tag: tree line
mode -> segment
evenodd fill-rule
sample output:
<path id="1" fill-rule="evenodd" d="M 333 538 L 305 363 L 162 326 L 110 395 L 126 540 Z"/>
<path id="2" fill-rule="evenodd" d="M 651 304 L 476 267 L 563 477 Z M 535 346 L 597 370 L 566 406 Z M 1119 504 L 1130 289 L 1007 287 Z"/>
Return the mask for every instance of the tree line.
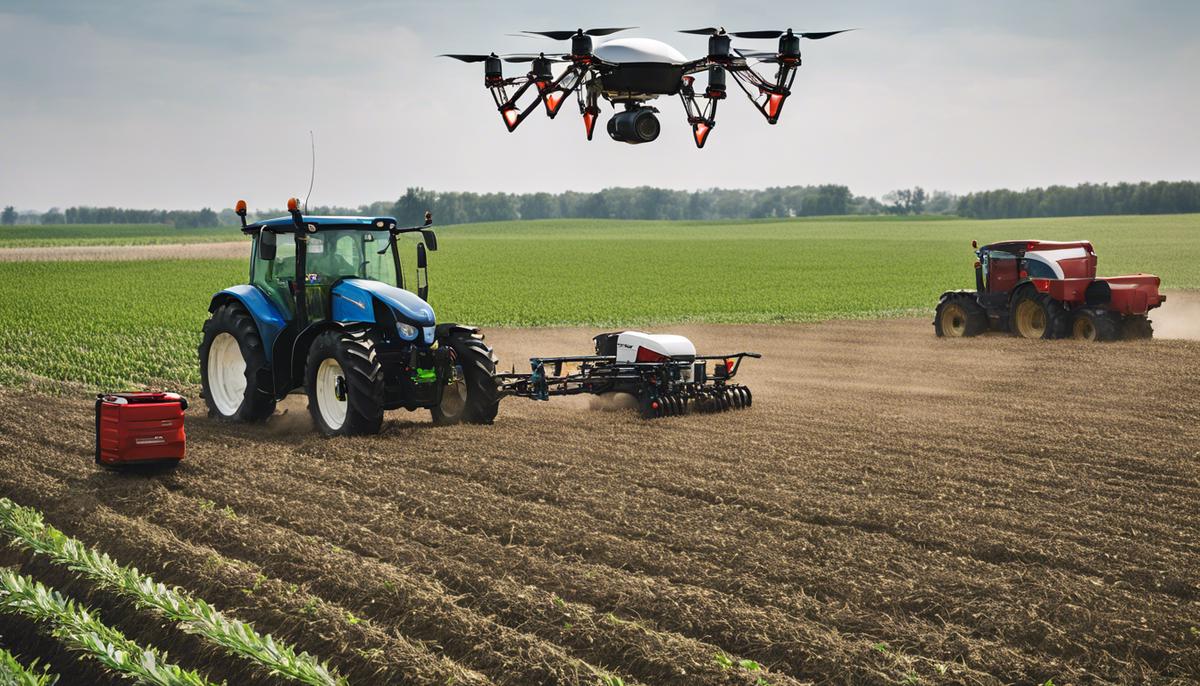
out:
<path id="1" fill-rule="evenodd" d="M 19 213 L 10 204 L 0 214 L 0 224 L 6 225 L 25 224 L 55 225 L 68 224 L 163 224 L 180 228 L 199 228 L 216 227 L 222 225 L 221 216 L 209 207 L 197 211 L 183 210 L 146 210 L 109 207 L 70 207 L 63 210 L 55 208 L 43 213 Z"/>
<path id="2" fill-rule="evenodd" d="M 820 216 L 893 214 L 900 215 L 941 214 L 983 219 L 1003 218 L 1200 212 L 1200 182 L 1159 182 L 1154 183 L 1082 184 L 1074 187 L 1054 186 L 1016 191 L 1004 189 L 970 193 L 960 196 L 941 191 L 927 192 L 919 186 L 892 191 L 879 199 L 854 195 L 845 185 L 792 186 L 757 189 L 713 189 L 686 191 L 650 187 L 610 188 L 596 192 L 528 193 L 524 194 L 449 192 L 410 188 L 397 200 L 376 202 L 356 207 L 322 206 L 309 208 L 310 214 L 351 214 L 395 217 L 403 223 L 418 223 L 426 210 L 432 210 L 439 224 L 567 218 L 674 220 L 729 220 Z M 141 210 L 110 207 L 73 207 L 40 213 L 17 211 L 9 205 L 0 216 L 1 224 L 165 224 L 183 228 L 237 225 L 240 221 L 232 209 L 187 211 Z M 261 218 L 286 214 L 280 209 L 256 210 L 252 215 Z"/>
<path id="3" fill-rule="evenodd" d="M 984 219 L 1135 214 L 1167 214 L 1200 212 L 1200 182 L 1187 181 L 1175 182 L 1158 181 L 1154 183 L 1082 184 L 1074 187 L 1054 186 L 1016 191 L 1002 189 L 966 194 L 958 199 L 957 214 L 963 217 Z"/>

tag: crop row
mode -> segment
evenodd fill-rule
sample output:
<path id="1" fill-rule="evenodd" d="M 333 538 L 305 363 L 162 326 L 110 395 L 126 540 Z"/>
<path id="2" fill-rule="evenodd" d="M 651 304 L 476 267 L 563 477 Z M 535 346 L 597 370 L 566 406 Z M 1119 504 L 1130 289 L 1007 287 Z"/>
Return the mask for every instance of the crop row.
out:
<path id="1" fill-rule="evenodd" d="M 0 612 L 21 615 L 50 626 L 50 633 L 71 649 L 87 654 L 115 673 L 139 683 L 157 686 L 210 686 L 209 682 L 194 671 L 186 670 L 167 661 L 165 655 L 152 648 L 143 648 L 127 638 L 120 631 L 103 623 L 89 610 L 27 576 L 20 575 L 8 569 L 0 569 Z"/>
<path id="2" fill-rule="evenodd" d="M 36 659 L 28 666 L 21 663 L 14 655 L 0 647 L 0 684 L 7 686 L 54 686 L 59 680 L 57 676 L 48 672 L 47 668 L 38 669 Z"/>
<path id="3" fill-rule="evenodd" d="M 347 683 L 328 667 L 306 652 L 297 653 L 291 646 L 274 641 L 270 635 L 262 636 L 246 623 L 228 618 L 204 601 L 176 588 L 169 588 L 134 568 L 122 566 L 105 554 L 90 548 L 43 522 L 41 515 L 35 510 L 17 505 L 6 498 L 0 498 L 0 530 L 12 538 L 12 545 L 46 557 L 55 563 L 66 567 L 100 587 L 130 598 L 138 605 L 176 623 L 184 631 L 202 636 L 229 652 L 259 664 L 270 673 L 313 686 L 338 686 Z M 40 603 L 50 608 L 62 598 L 47 590 L 47 599 L 39 598 Z M 129 648 L 108 641 L 128 654 Z M 153 651 L 144 651 L 153 658 Z"/>

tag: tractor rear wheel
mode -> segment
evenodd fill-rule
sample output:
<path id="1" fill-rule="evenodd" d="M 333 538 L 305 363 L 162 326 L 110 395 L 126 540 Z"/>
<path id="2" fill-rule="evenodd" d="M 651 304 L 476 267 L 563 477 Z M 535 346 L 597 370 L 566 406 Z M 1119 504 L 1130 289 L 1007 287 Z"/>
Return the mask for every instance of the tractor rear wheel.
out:
<path id="1" fill-rule="evenodd" d="M 1106 312 L 1089 309 L 1083 309 L 1075 313 L 1072 323 L 1072 338 L 1077 340 L 1096 341 L 1109 341 L 1116 340 L 1120 333 L 1119 321 L 1116 316 Z"/>
<path id="2" fill-rule="evenodd" d="M 935 332 L 938 337 L 970 337 L 979 335 L 988 329 L 988 321 L 986 311 L 978 303 L 972 293 L 952 293 L 942 298 L 937 307 L 934 322 Z"/>
<path id="3" fill-rule="evenodd" d="M 375 434 L 379 432 L 383 419 L 384 377 L 381 365 L 377 358 L 374 340 L 367 331 L 328 330 L 318 335 L 311 345 L 307 358 L 305 376 L 310 415 L 320 431 L 327 436 Z"/>
<path id="4" fill-rule="evenodd" d="M 492 350 L 483 340 L 482 335 L 460 330 L 450 332 L 438 345 L 449 346 L 455 357 L 454 379 L 443 389 L 442 402 L 439 406 L 431 408 L 433 422 L 437 425 L 451 425 L 463 422 L 478 424 L 491 424 L 498 413 L 499 397 L 494 378 L 497 359 Z"/>
<path id="5" fill-rule="evenodd" d="M 227 421 L 255 422 L 269 417 L 274 411 L 276 402 L 273 394 L 257 389 L 259 375 L 269 377 L 270 370 L 263 343 L 253 319 L 243 306 L 237 303 L 229 302 L 218 307 L 203 326 L 201 343 L 198 350 L 202 387 L 201 392 L 210 416 Z"/>
<path id="6" fill-rule="evenodd" d="M 1067 332 L 1067 313 L 1060 303 L 1047 294 L 1039 293 L 1031 288 L 1025 288 L 1015 298 L 1011 315 L 1010 329 L 1020 337 L 1032 339 L 1045 339 L 1060 338 Z"/>
<path id="7" fill-rule="evenodd" d="M 1126 340 L 1152 339 L 1154 331 L 1151 321 L 1144 315 L 1137 315 L 1135 316 L 1127 316 L 1122 319 L 1121 326 L 1121 337 Z"/>

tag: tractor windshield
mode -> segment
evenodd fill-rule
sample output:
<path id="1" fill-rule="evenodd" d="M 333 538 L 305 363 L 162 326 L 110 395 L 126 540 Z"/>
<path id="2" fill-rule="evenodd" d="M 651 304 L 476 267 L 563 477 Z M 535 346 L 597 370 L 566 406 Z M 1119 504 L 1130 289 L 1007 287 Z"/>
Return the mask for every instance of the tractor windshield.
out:
<path id="1" fill-rule="evenodd" d="M 378 281 L 391 285 L 399 285 L 395 252 L 392 248 L 380 254 L 391 242 L 390 231 L 370 231 L 347 229 L 330 229 L 308 234 L 307 239 L 305 284 L 309 290 L 309 317 L 314 320 L 323 318 L 331 287 L 339 278 L 361 278 Z M 294 284 L 296 277 L 296 244 L 291 234 L 281 234 L 277 241 L 276 253 L 273 260 L 263 260 L 260 255 L 259 237 L 255 236 L 255 258 L 252 263 L 251 281 L 289 317 L 294 316 Z"/>
<path id="2" fill-rule="evenodd" d="M 306 265 L 310 283 L 330 285 L 340 278 L 361 278 L 378 281 L 392 285 L 398 285 L 393 249 L 384 250 L 389 246 L 391 236 L 389 231 L 335 230 L 321 230 L 309 235 L 307 243 Z"/>

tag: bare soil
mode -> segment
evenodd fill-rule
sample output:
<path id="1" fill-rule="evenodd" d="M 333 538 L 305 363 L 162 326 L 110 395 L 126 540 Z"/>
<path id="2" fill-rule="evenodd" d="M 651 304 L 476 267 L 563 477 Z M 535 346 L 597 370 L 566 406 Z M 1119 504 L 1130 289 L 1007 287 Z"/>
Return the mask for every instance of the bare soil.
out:
<path id="1" fill-rule="evenodd" d="M 852 684 L 907 683 L 1031 684 L 1196 683 L 1200 661 L 1200 341 L 1177 340 L 1104 344 L 1028 341 L 999 336 L 938 340 L 925 319 L 776 326 L 677 326 L 705 352 L 761 351 L 742 368 L 756 400 L 749 410 L 643 421 L 619 402 L 505 400 L 494 426 L 432 427 L 427 413 L 394 413 L 376 437 L 325 440 L 311 431 L 303 399 L 290 399 L 267 425 L 239 426 L 210 421 L 201 405 L 188 412 L 189 456 L 176 470 L 104 471 L 92 464 L 92 402 L 0 390 L 0 493 L 46 512 L 50 523 L 333 662 L 354 683 L 597 684 L 604 669 L 632 684 Z M 230 684 L 275 682 L 63 573 L 6 550 L 0 564 L 15 564 L 92 603 L 123 630 Z M 537 354 L 587 353 L 592 329 L 495 330 L 488 338 L 506 364 Z M 87 664 L 65 657 L 21 621 L 2 619 L 0 633 L 8 646 L 48 659 L 74 683 L 104 683 Z M 742 658 L 763 664 L 765 673 L 736 665 Z"/>
<path id="2" fill-rule="evenodd" d="M 244 259 L 248 251 L 248 243 L 244 241 L 201 243 L 129 245 L 89 245 L 0 248 L 0 262 L 63 261 L 128 261 L 174 259 Z"/>

